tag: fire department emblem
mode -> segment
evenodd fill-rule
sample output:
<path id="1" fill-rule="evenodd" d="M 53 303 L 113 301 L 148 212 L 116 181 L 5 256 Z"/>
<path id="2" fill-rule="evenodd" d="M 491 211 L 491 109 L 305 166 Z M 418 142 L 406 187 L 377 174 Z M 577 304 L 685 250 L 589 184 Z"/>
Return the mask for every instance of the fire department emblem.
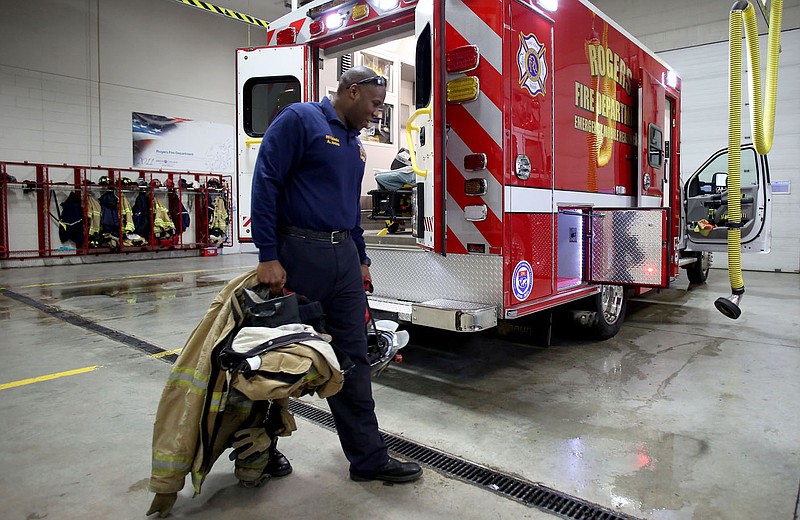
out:
<path id="1" fill-rule="evenodd" d="M 533 34 L 525 35 L 519 34 L 520 44 L 517 57 L 517 61 L 520 75 L 519 84 L 528 91 L 533 96 L 546 93 L 545 88 L 545 83 L 548 71 L 544 57 L 546 49 L 537 39 Z"/>
<path id="2" fill-rule="evenodd" d="M 520 301 L 524 301 L 530 296 L 533 285 L 533 275 L 531 266 L 528 262 L 523 260 L 518 263 L 515 268 L 512 277 L 512 289 L 515 297 Z"/>

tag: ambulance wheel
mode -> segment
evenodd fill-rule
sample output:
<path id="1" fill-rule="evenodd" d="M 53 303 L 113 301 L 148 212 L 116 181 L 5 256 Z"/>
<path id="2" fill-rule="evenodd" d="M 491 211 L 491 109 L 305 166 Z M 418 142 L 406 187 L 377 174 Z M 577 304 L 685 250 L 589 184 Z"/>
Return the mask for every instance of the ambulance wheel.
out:
<path id="1" fill-rule="evenodd" d="M 595 322 L 591 327 L 591 335 L 594 339 L 601 340 L 605 340 L 615 336 L 620 330 L 625 317 L 628 298 L 624 287 L 612 285 L 603 285 L 600 292 L 593 297 L 594 311 L 597 313 Z"/>
<path id="2" fill-rule="evenodd" d="M 687 277 L 690 283 L 695 284 L 701 284 L 706 281 L 709 273 L 712 261 L 712 253 L 708 252 L 702 252 L 698 254 L 697 260 L 693 263 L 687 266 L 686 271 Z"/>

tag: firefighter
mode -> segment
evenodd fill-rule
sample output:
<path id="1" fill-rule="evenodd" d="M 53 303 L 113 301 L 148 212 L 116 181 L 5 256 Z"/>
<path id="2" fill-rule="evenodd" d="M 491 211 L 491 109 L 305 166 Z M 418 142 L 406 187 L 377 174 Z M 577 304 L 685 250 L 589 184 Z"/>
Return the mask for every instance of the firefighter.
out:
<path id="1" fill-rule="evenodd" d="M 327 328 L 335 346 L 349 356 L 355 365 L 347 377 L 342 391 L 328 399 L 343 450 L 350 463 L 350 478 L 359 481 L 377 480 L 404 482 L 419 479 L 423 470 L 415 463 L 401 462 L 388 456 L 387 448 L 379 432 L 372 394 L 364 320 L 366 309 L 364 282 L 371 278 L 360 219 L 360 199 L 366 156 L 358 135 L 379 113 L 385 99 L 387 79 L 366 67 L 354 67 L 343 73 L 332 101 L 325 97 L 321 102 L 298 103 L 287 106 L 275 119 L 264 135 L 255 166 L 252 196 L 252 220 L 253 240 L 259 251 L 258 278 L 277 295 L 287 288 L 322 304 Z"/>

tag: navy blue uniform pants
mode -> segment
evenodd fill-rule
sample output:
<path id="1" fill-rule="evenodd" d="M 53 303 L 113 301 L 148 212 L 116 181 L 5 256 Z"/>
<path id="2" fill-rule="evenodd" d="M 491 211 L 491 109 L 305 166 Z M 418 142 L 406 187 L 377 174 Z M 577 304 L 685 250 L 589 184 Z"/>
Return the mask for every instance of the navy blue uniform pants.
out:
<path id="1" fill-rule="evenodd" d="M 365 320 L 366 302 L 359 258 L 355 244 L 350 238 L 337 244 L 316 240 L 280 235 L 279 259 L 287 274 L 286 288 L 321 304 L 325 314 L 325 327 L 335 346 L 350 357 L 355 366 L 348 374 L 340 392 L 328 400 L 344 453 L 350 463 L 350 472 L 364 476 L 371 476 L 384 466 L 388 459 L 387 447 L 379 433 L 372 395 L 370 370 L 368 362 Z"/>

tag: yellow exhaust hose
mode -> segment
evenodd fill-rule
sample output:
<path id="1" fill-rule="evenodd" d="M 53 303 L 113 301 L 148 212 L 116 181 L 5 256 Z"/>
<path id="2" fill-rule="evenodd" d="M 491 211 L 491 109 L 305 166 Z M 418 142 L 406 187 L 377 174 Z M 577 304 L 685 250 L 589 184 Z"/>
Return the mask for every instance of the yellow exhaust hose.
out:
<path id="1" fill-rule="evenodd" d="M 763 111 L 762 101 L 760 55 L 756 16 L 752 4 L 746 1 L 737 1 L 732 7 L 729 21 L 730 49 L 729 122 L 728 145 L 728 267 L 732 294 L 728 297 L 720 297 L 715 302 L 716 308 L 729 318 L 736 319 L 742 314 L 738 305 L 744 292 L 744 284 L 741 267 L 741 157 L 741 134 L 742 30 L 743 24 L 748 49 L 751 122 L 756 150 L 761 155 L 767 154 L 771 148 L 773 140 L 777 91 L 778 59 L 780 48 L 780 31 L 782 20 L 782 0 L 773 0 L 770 10 L 768 41 L 766 111 Z"/>

